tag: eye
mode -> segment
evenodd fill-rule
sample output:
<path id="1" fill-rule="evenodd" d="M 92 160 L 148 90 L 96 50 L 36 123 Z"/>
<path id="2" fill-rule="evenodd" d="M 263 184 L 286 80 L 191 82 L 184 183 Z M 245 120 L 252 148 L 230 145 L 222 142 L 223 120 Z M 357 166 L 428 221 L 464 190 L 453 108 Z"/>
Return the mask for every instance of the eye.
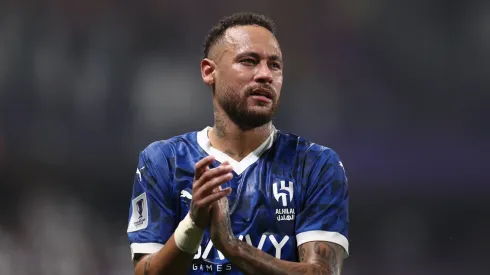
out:
<path id="1" fill-rule="evenodd" d="M 278 62 L 272 62 L 271 66 L 276 69 L 281 69 L 282 67 L 280 63 Z"/>
<path id="2" fill-rule="evenodd" d="M 256 63 L 254 59 L 250 58 L 245 58 L 247 59 L 243 59 L 239 62 L 245 65 L 255 65 Z"/>

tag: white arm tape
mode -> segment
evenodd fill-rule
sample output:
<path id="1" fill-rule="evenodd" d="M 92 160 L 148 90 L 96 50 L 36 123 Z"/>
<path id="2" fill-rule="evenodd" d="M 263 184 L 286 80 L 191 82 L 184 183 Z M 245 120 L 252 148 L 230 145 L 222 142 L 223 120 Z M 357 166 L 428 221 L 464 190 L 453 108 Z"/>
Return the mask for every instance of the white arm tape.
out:
<path id="1" fill-rule="evenodd" d="M 196 226 L 188 213 L 185 217 L 179 224 L 174 233 L 174 238 L 177 246 L 181 251 L 186 252 L 191 254 L 195 254 L 199 248 L 203 238 L 204 230 Z"/>

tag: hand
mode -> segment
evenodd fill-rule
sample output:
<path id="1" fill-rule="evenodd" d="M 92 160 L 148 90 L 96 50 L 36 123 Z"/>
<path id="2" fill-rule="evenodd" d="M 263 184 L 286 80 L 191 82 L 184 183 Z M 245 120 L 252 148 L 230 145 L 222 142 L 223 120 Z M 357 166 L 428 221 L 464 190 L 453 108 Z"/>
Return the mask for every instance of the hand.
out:
<path id="1" fill-rule="evenodd" d="M 228 242 L 232 241 L 235 237 L 233 233 L 230 221 L 229 209 L 228 200 L 225 196 L 212 204 L 211 215 L 210 236 L 213 243 L 215 247 L 219 250 L 223 252 L 227 247 Z"/>
<path id="2" fill-rule="evenodd" d="M 232 179 L 232 168 L 228 162 L 224 162 L 218 167 L 210 169 L 209 166 L 215 158 L 211 156 L 207 156 L 196 163 L 194 180 L 192 188 L 192 198 L 190 208 L 190 216 L 193 221 L 199 228 L 204 229 L 208 226 L 210 217 L 210 211 L 213 203 L 230 194 L 232 188 L 227 188 L 223 189 L 219 188 L 224 183 Z"/>

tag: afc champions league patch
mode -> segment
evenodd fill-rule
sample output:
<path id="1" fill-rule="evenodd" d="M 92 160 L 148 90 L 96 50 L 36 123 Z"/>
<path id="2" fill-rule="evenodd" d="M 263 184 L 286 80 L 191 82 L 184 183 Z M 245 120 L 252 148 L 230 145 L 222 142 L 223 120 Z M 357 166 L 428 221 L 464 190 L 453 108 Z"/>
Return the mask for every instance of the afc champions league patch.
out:
<path id="1" fill-rule="evenodd" d="M 132 214 L 128 226 L 127 232 L 132 232 L 140 230 L 146 228 L 148 225 L 148 205 L 146 192 L 140 195 L 132 200 Z"/>

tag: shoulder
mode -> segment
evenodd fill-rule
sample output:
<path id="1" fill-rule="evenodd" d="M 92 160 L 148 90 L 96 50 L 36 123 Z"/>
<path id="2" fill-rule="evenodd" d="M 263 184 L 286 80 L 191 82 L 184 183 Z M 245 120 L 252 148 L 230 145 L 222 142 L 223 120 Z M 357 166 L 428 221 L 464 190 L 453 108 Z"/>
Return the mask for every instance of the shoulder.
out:
<path id="1" fill-rule="evenodd" d="M 174 136 L 168 139 L 162 140 L 153 141 L 143 149 L 140 153 L 143 157 L 152 162 L 166 161 L 170 158 L 174 158 L 182 148 L 190 146 L 196 138 L 196 132 L 190 132 L 180 135 Z"/>
<path id="2" fill-rule="evenodd" d="M 284 146 L 293 147 L 297 154 L 303 157 L 306 162 L 319 162 L 323 163 L 327 162 L 340 161 L 340 158 L 336 151 L 331 147 L 314 142 L 304 137 L 302 137 L 296 134 L 278 131 L 277 141 Z"/>

